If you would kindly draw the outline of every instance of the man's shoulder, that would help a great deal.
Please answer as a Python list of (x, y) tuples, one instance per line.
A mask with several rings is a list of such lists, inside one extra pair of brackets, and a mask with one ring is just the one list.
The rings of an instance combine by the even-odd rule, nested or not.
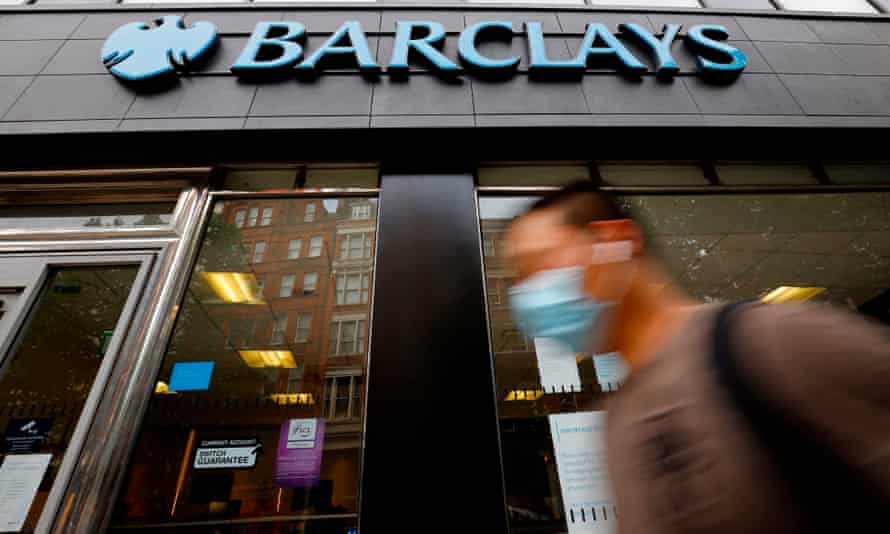
[(755, 382), (763, 384), (774, 391), (790, 392), (794, 390), (814, 392), (823, 387), (854, 387), (865, 379), (864, 374), (879, 371), (886, 373), (890, 364), (890, 329), (862, 315), (826, 304), (785, 304), (751, 305), (738, 314), (732, 325), (731, 338), (742, 368)]

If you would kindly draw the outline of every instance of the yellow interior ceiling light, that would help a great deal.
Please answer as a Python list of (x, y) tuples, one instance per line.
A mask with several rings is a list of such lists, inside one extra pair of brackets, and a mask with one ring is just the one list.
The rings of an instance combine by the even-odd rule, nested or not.
[(290, 369), (297, 368), (292, 352), (288, 350), (239, 350), (239, 355), (250, 368), (283, 368)]
[(507, 401), (533, 401), (537, 400), (544, 395), (544, 391), (539, 389), (518, 389), (509, 391), (504, 400)]
[(168, 384), (163, 381), (157, 381), (155, 389), (155, 394), (175, 394), (178, 392), (169, 390)]
[(202, 274), (218, 298), (228, 303), (249, 304), (263, 304), (264, 300), (259, 292), (256, 278), (252, 273), (232, 272), (206, 272)]
[(772, 303), (795, 302), (808, 300), (825, 291), (825, 287), (809, 287), (787, 286), (780, 286), (770, 291), (759, 299), (763, 302)]

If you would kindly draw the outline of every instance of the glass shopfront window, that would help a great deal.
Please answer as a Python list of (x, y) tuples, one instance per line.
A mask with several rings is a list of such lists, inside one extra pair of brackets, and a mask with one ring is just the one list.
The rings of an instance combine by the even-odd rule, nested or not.
[[(377, 198), (345, 196), (333, 198), (226, 199), (216, 202), (189, 284), (112, 521), (112, 531), (170, 532), (329, 532), (346, 533), (357, 526), (365, 380), (377, 212)], [(360, 254), (340, 254), (354, 248), (348, 236), (357, 236)]]
[[(882, 309), (885, 322), (890, 283), (890, 192), (864, 192), (850, 193), (682, 195), (635, 195), (620, 198), (627, 209), (637, 215), (647, 234), (650, 253), (661, 259), (678, 283), (700, 302), (711, 302), (756, 299), (773, 302), (804, 298), (827, 302), (868, 313)], [(513, 532), (563, 533), (572, 517), (564, 513), (558, 464), (547, 416), (605, 409), (607, 399), (621, 384), (606, 377), (603, 355), (575, 354), (579, 386), (555, 387), (541, 382), (535, 342), (524, 337), (514, 322), (505, 295), (514, 274), (500, 253), (505, 231), (513, 217), (523, 212), (537, 197), (483, 196), (479, 201), (485, 275), (508, 508)]]

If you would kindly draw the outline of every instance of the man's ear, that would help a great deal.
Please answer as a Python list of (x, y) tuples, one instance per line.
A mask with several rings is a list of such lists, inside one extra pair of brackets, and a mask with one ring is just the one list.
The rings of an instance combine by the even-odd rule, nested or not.
[(643, 241), (642, 232), (639, 226), (635, 221), (626, 218), (624, 219), (617, 219), (597, 221), (593, 221), (588, 224), (589, 228), (598, 242), (610, 242), (631, 241), (633, 245), (633, 253), (636, 255), (643, 251)]

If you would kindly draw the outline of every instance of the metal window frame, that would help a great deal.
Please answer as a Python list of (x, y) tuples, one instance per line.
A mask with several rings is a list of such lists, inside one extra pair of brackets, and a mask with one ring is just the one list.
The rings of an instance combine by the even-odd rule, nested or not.
[(55, 483), (35, 532), (97, 532), (107, 523), (124, 467), (120, 459), (127, 456), (136, 436), (136, 427), (141, 421), (172, 324), (172, 310), (178, 301), (183, 280), (183, 266), (189, 264), (197, 245), (195, 237), (206, 214), (210, 167), (162, 168), (0, 172), (0, 189), (15, 191), (34, 191), (77, 192), (85, 203), (127, 203), (127, 199), (105, 199), (101, 194), (131, 186), (179, 190), (169, 225), (136, 228), (102, 228), (98, 229), (56, 228), (35, 230), (21, 229), (0, 232), (0, 253), (7, 255), (57, 256), (110, 257), (115, 264), (140, 255), (147, 257), (143, 287), (125, 331), (115, 333), (118, 357), (109, 360), (110, 369), (97, 376), (90, 398), (93, 404), (83, 409), (77, 424), (79, 433), (89, 433), (90, 438), (79, 443), (72, 439), (63, 461), (63, 468), (73, 470), (66, 483)]
[[(233, 199), (281, 198), (285, 199), (347, 197), (381, 198), (380, 188), (342, 188), (264, 192), (212, 191), (204, 178), (212, 169), (141, 169), (133, 172), (114, 170), (117, 174), (146, 176), (167, 175), (174, 171), (202, 176), (182, 190), (169, 228), (131, 230), (116, 229), (87, 232), (25, 232), (0, 240), (0, 253), (40, 253), (89, 251), (94, 253), (150, 250), (155, 254), (154, 268), (148, 275), (142, 299), (131, 321), (131, 327), (121, 345), (121, 354), (127, 353), (125, 360), (119, 358), (89, 425), (89, 432), (101, 439), (86, 440), (77, 459), (80, 476), (71, 478), (60, 500), (60, 510), (37, 529), (39, 533), (77, 533), (90, 534), (103, 531), (108, 527), (154, 387), (154, 381), (167, 351), (167, 345), (215, 204), (219, 201)], [(364, 365), (368, 369), (373, 322), (369, 316), (366, 324), (369, 340), (363, 351)], [(286, 518), (275, 517), (234, 521), (238, 523), (279, 521)], [(361, 442), (364, 450), (366, 424), (363, 420)], [(369, 281), (369, 302), (373, 301), (373, 282)], [(70, 172), (63, 171), (51, 175), (70, 176)], [(378, 215), (374, 231), (379, 231), (380, 219)], [(369, 381), (365, 380), (364, 385), (366, 396)], [(362, 454), (359, 469), (364, 472)], [(9, 173), (0, 173), (0, 178), (8, 177)]]
[[(39, 261), (43, 261), (42, 271), (35, 282), (40, 289), (32, 292), (28, 301), (21, 303), (30, 320), (52, 268), (97, 266), (138, 265), (138, 270), (117, 321), (106, 354), (97, 370), (85, 402), (77, 418), (75, 427), (62, 458), (61, 463), (34, 532), (46, 532), (56, 519), (70, 482), (85, 468), (80, 461), (98, 407), (104, 396), (106, 387), (115, 368), (119, 367), (127, 357), (123, 350), (123, 344), (134, 321), (147, 285), (147, 281), (157, 255), (155, 251), (129, 251), (122, 251), (38, 254), (28, 255)], [(15, 339), (18, 343), (27, 326), (26, 321), (17, 325), (15, 330), (10, 332), (9, 340)], [(6, 255), (3, 257), (17, 257), (20, 255)]]

